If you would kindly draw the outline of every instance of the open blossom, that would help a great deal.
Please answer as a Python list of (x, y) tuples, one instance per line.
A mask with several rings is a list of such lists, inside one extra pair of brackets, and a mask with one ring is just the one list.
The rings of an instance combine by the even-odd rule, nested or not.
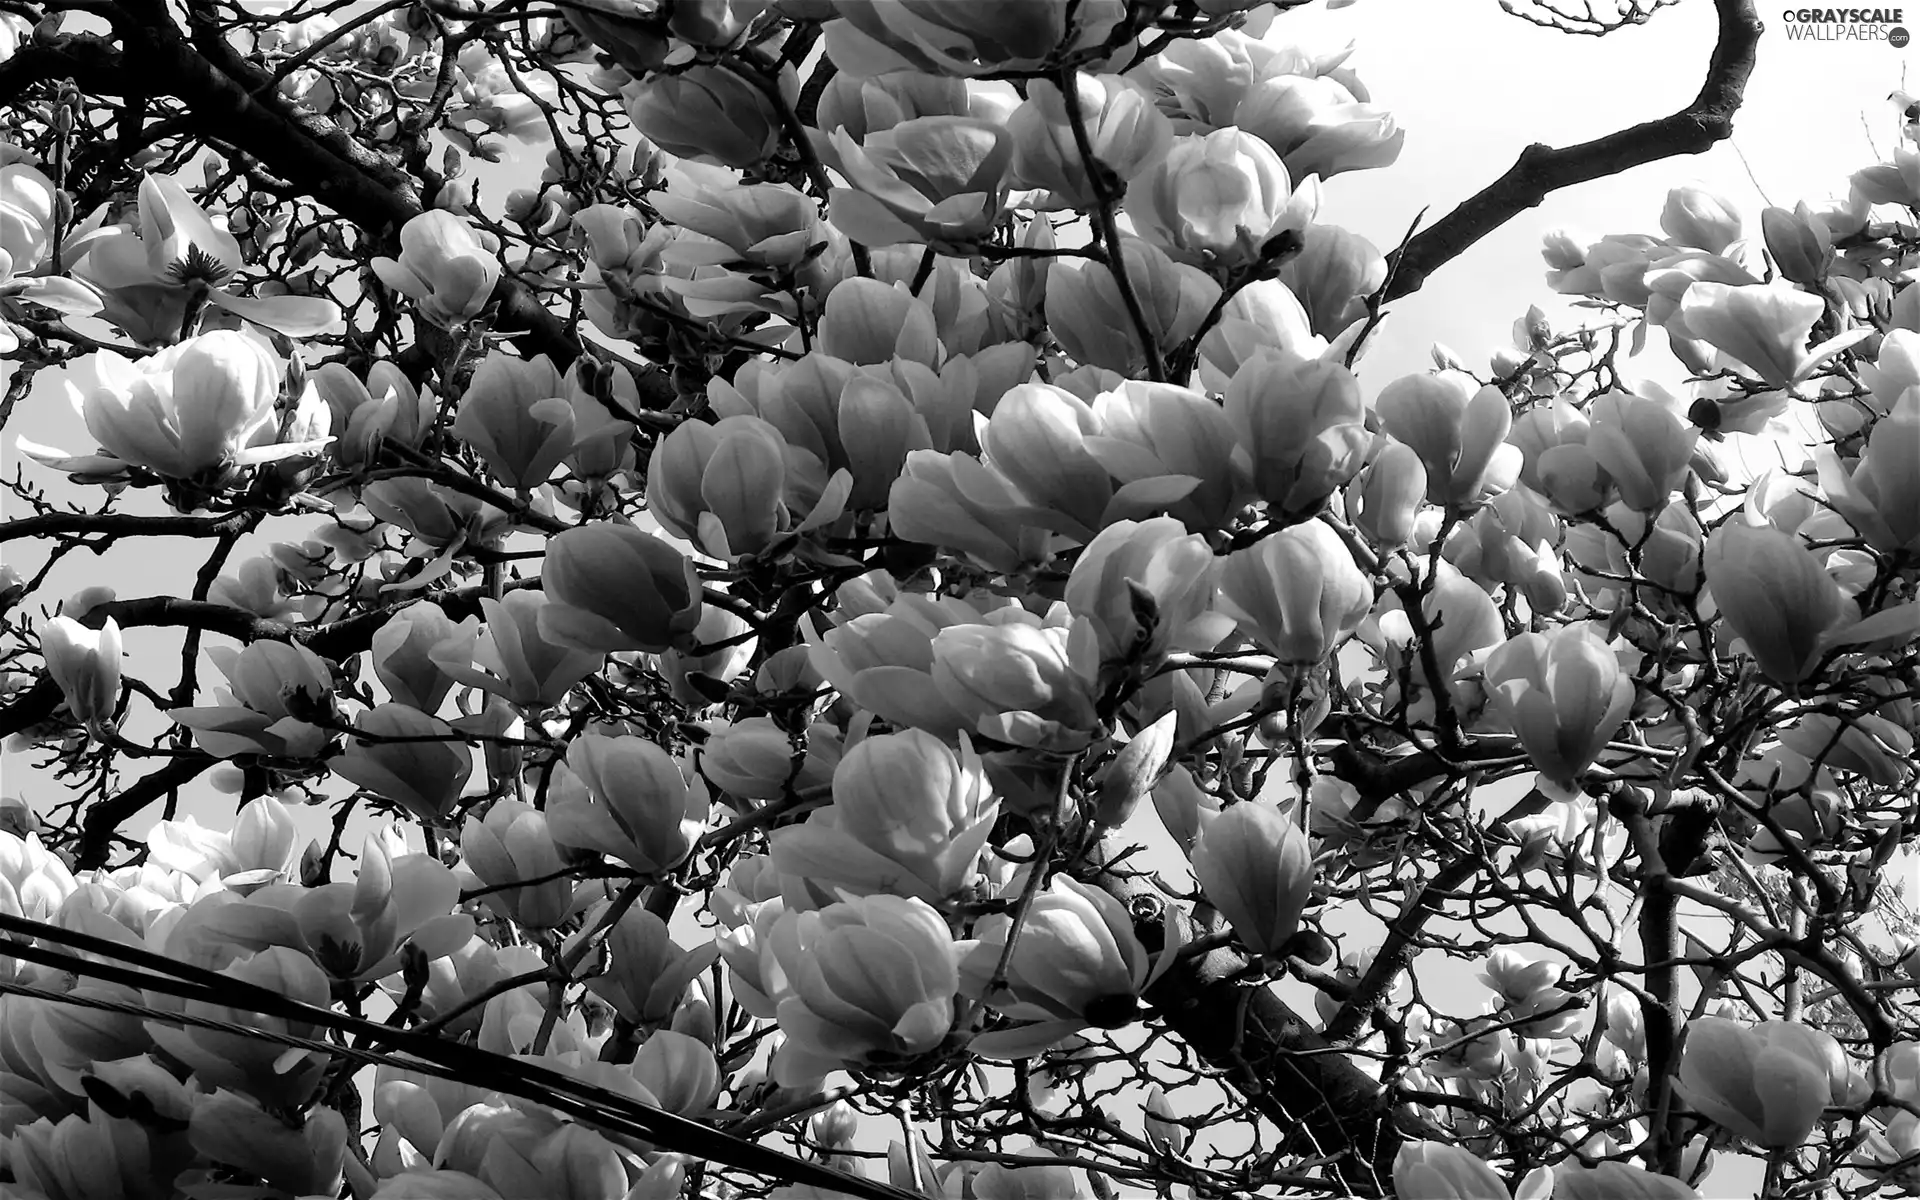
[(543, 355), (529, 361), (496, 351), (480, 365), (462, 397), (451, 431), (474, 448), (500, 482), (522, 492), (544, 483), (572, 450), (576, 441), (574, 407), (565, 397), (566, 383), (548, 358)]
[[(1156, 965), (1133, 932), (1132, 920), (1124, 904), (1102, 890), (1056, 874), (1029, 907), (1007, 969), (1005, 990), (988, 994), (1012, 927), (1010, 916), (990, 915), (976, 924), (975, 939), (961, 943), (961, 990), (1021, 1024), (1003, 1032), (983, 1035), (971, 1043), (976, 1052), (989, 1057), (1026, 1057), (1087, 1026), (1113, 1029), (1128, 1026), (1138, 1014), (1140, 998), (1156, 974)], [(1168, 952), (1157, 965), (1162, 970), (1172, 961)]]
[(225, 484), (229, 468), (317, 452), (325, 443), (327, 420), (322, 420), (315, 437), (277, 445), (280, 429), (275, 406), (281, 392), (282, 364), (263, 338), (249, 333), (225, 330), (202, 334), (139, 360), (101, 350), (84, 361), (86, 366), (67, 381), (70, 396), (96, 440), (112, 459), (68, 459), (60, 451), (22, 444), (28, 454), (59, 469), (87, 471), (130, 463), (174, 480), (206, 479)]
[(1311, 513), (1360, 470), (1372, 438), (1365, 425), (1366, 409), (1355, 377), (1344, 365), (1273, 348), (1259, 349), (1238, 368), (1227, 388), (1224, 407), (1239, 444), (1250, 458), (1252, 488), (1271, 506), (1287, 515)]
[(776, 1017), (787, 1040), (772, 1060), (774, 1077), (784, 1086), (808, 1086), (836, 1069), (898, 1066), (937, 1048), (953, 1026), (955, 996), (959, 988), (955, 947), (943, 918), (923, 900), (874, 895), (829, 905), (816, 912), (785, 912), (769, 929), (767, 953), (762, 956), (762, 981), (777, 1004)]
[[(1167, 118), (1155, 108), (1151, 95), (1140, 84), (1120, 75), (1076, 76), (1075, 101), (1083, 116), (1083, 127), (1094, 159), (1124, 182), (1138, 174), (1171, 144), (1172, 130)], [(1013, 173), (1020, 186), (1049, 189), (1056, 203), (1083, 209), (1097, 202), (1097, 193), (1090, 182), (1079, 150), (1065, 94), (1051, 81), (1036, 79), (1029, 84), (1027, 101), (1016, 109), (1008, 124), (1015, 143)]]
[(326, 662), (298, 642), (284, 643), (262, 639), (238, 650), (228, 647), (210, 647), (205, 653), (227, 679), (228, 687), (217, 691), (218, 705), (170, 710), (169, 717), (193, 731), (195, 744), (221, 759), (249, 753), (289, 759), (308, 758), (320, 752), (332, 735), (323, 725), (311, 719), (330, 711), (334, 677)]
[(1190, 135), (1175, 139), (1170, 149), (1129, 188), (1124, 205), (1142, 236), (1181, 262), (1224, 269), (1243, 266), (1260, 259), (1270, 241), (1283, 232), (1299, 233), (1318, 211), (1318, 180), (1307, 180), (1297, 190), (1283, 162), (1267, 143), (1239, 129), (1225, 128), (1204, 136)]
[(340, 319), (340, 307), (326, 298), (283, 295), (250, 298), (233, 294), (224, 287), (244, 264), (240, 242), (189, 197), (183, 186), (168, 176), (147, 174), (138, 189), (138, 225), (100, 226), (105, 206), (66, 245), (71, 276), (90, 285), (105, 301), (101, 315), (141, 344), (165, 346), (191, 333), (186, 320), (198, 301), (291, 337), (306, 337), (323, 331)]
[(1005, 127), (972, 117), (930, 116), (905, 120), (856, 144), (843, 128), (822, 141), (822, 153), (852, 186), (831, 191), (830, 208), (833, 223), (852, 240), (874, 245), (923, 244), (945, 253), (965, 255), (990, 236), (1006, 199), (1015, 144)]
[(401, 970), (403, 946), (411, 942), (429, 961), (452, 953), (473, 937), (473, 917), (453, 913), (461, 889), (455, 873), (427, 854), (396, 852), (393, 838), (372, 832), (365, 839), (356, 880), (307, 888), (294, 883), (269, 885), (242, 900), (211, 909), (198, 928), (250, 952), (285, 946), (311, 958), (331, 978), (346, 982), (371, 982)]
[(817, 908), (820, 898), (881, 892), (920, 898), (937, 905), (954, 898), (978, 877), (978, 860), (1000, 809), (977, 755), (964, 737), (958, 755), (930, 733), (910, 729), (904, 733), (867, 737), (846, 754), (833, 774), (833, 802), (804, 823), (777, 830), (772, 836), (772, 859), (784, 882), (789, 909)]
[(1477, 387), (1471, 377), (1455, 370), (1433, 374), (1405, 376), (1386, 385), (1376, 403), (1381, 422), (1389, 435), (1415, 449), (1427, 471), (1427, 499), (1436, 505), (1471, 508), (1511, 487), (1517, 479), (1525, 456), (1506, 440), (1513, 421), (1507, 397), (1495, 386)]
[(434, 324), (446, 328), (475, 318), (489, 301), (500, 272), (498, 260), (479, 242), (469, 225), (461, 217), (441, 209), (430, 209), (412, 218), (400, 229), (401, 257), (375, 257), (372, 267), (384, 284), (415, 302), (419, 313)]

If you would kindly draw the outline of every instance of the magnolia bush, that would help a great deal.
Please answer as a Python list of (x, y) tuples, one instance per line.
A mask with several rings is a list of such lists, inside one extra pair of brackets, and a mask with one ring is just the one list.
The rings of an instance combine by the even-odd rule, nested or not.
[[(1920, 144), (1853, 175), (1846, 199), (1750, 213), (1695, 187), (1673, 190), (1653, 232), (1546, 241), (1547, 281), (1578, 319), (1528, 312), (1483, 367), (1436, 346), (1436, 370), (1383, 380), (1365, 370), (1398, 298), (1462, 246), (1450, 222), (1385, 251), (1341, 226), (1321, 180), (1392, 163), (1404, 134), (1336, 50), (1290, 41), (1287, 13), (1234, 0), (674, 0), (241, 8), (106, 0), (0, 12), (0, 337), (21, 464), (0, 538), (28, 551), (0, 579), (0, 724), (33, 769), (0, 812), (0, 1189), (19, 1200), (805, 1197), (1397, 1196), (1405, 1200), (1698, 1197), (1746, 1158), (1770, 1197), (1920, 1188), (1920, 958), (1900, 882), (1912, 857), (1920, 562)], [(56, 448), (35, 417), (65, 396), (86, 432)], [(1758, 35), (1751, 9), (1722, 0), (1723, 39)]]

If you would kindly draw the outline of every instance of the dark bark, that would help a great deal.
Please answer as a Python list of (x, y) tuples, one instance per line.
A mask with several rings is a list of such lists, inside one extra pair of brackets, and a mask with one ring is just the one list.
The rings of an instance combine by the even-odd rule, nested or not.
[(1672, 115), (1626, 128), (1596, 139), (1559, 149), (1536, 143), (1527, 147), (1508, 171), (1410, 240), (1391, 257), (1393, 269), (1382, 299), (1392, 300), (1419, 290), (1433, 272), (1527, 209), (1539, 205), (1549, 193), (1676, 155), (1703, 153), (1732, 134), (1733, 122), (1755, 63), (1762, 24), (1750, 0), (1717, 0), (1718, 34), (1701, 89), (1693, 101)]

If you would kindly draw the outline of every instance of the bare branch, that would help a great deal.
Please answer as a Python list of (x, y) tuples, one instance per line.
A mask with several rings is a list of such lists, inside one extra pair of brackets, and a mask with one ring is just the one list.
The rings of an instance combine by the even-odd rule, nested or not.
[(1743, 101), (1745, 87), (1754, 67), (1762, 25), (1750, 0), (1715, 0), (1719, 16), (1718, 35), (1702, 89), (1690, 104), (1673, 114), (1560, 150), (1538, 143), (1528, 146), (1508, 171), (1414, 238), (1395, 256), (1395, 266), (1384, 299), (1392, 300), (1419, 290), (1429, 275), (1528, 208), (1535, 207), (1552, 192), (1676, 155), (1702, 153), (1731, 135), (1733, 117)]

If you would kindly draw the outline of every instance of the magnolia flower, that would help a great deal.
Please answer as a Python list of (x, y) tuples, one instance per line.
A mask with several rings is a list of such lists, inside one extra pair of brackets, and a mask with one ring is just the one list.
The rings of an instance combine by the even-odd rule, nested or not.
[[(656, 1025), (671, 1018), (693, 980), (705, 972), (719, 956), (719, 946), (711, 941), (691, 951), (683, 950), (673, 940), (663, 919), (638, 907), (629, 909), (610, 927), (605, 938), (610, 962), (606, 973), (589, 978), (585, 987), (612, 1006), (620, 1016), (637, 1024)], [(595, 912), (589, 912), (585, 929), (596, 928)]]
[(1365, 425), (1366, 410), (1355, 377), (1341, 363), (1307, 359), (1282, 349), (1260, 349), (1238, 368), (1226, 390), (1225, 410), (1241, 448), (1250, 456), (1253, 489), (1281, 514), (1310, 514), (1360, 470), (1372, 438)]
[(1406, 136), (1389, 111), (1369, 103), (1370, 94), (1349, 69), (1316, 75), (1276, 74), (1252, 84), (1234, 109), (1233, 124), (1265, 140), (1281, 157), (1292, 177), (1318, 176), (1324, 179), (1345, 171), (1389, 166), (1397, 159)]
[(821, 94), (816, 111), (816, 126), (827, 135), (843, 128), (856, 142), (863, 142), (870, 133), (884, 131), (904, 121), (925, 116), (967, 116), (971, 111), (967, 81), (956, 77), (917, 70), (899, 70), (871, 76), (858, 76), (843, 70), (835, 74)]
[(252, 753), (293, 760), (316, 756), (333, 735), (323, 724), (311, 719), (330, 713), (334, 682), (327, 662), (297, 642), (279, 642), (261, 639), (237, 650), (229, 647), (210, 647), (205, 653), (226, 679), (229, 687), (217, 691), (218, 706), (174, 709), (167, 715), (193, 731), (195, 743), (208, 753), (223, 758)]
[(1700, 1200), (1700, 1194), (1680, 1179), (1653, 1173), (1639, 1167), (1616, 1161), (1603, 1162), (1591, 1167), (1583, 1167), (1569, 1160), (1555, 1168), (1553, 1195), (1557, 1200)]
[(377, 981), (401, 969), (405, 945), (412, 944), (429, 961), (451, 954), (474, 936), (474, 918), (450, 912), (459, 901), (460, 886), (456, 873), (424, 853), (405, 853), (394, 838), (375, 832), (366, 837), (354, 883), (328, 883), (312, 888), (276, 883), (207, 913), (195, 931), (202, 937), (216, 937), (243, 950), (261, 952), (284, 946), (312, 960), (333, 979), (351, 983)]
[(1873, 547), (1889, 554), (1920, 548), (1920, 445), (1920, 389), (1908, 388), (1900, 393), (1887, 415), (1875, 422), (1857, 462), (1849, 472), (1829, 445), (1815, 446), (1814, 455), (1821, 491), (1826, 499)]
[(1000, 808), (977, 755), (963, 736), (959, 755), (929, 733), (913, 730), (898, 734), (866, 737), (844, 756), (833, 775), (833, 803), (801, 824), (777, 830), (772, 837), (772, 860), (784, 881), (789, 910), (815, 908), (837, 896), (886, 892), (943, 904), (958, 895), (978, 877), (977, 863)]
[[(1166, 117), (1155, 108), (1150, 94), (1139, 84), (1121, 75), (1076, 75), (1075, 101), (1081, 113), (1084, 132), (1094, 160), (1124, 183), (1142, 172), (1171, 143), (1172, 129)], [(1088, 178), (1063, 92), (1051, 81), (1036, 79), (1029, 85), (1026, 102), (1016, 109), (1007, 126), (1014, 139), (1013, 179), (1018, 186), (1049, 189), (1053, 203), (1077, 209), (1091, 208), (1099, 195)]]
[(38, 921), (50, 921), (76, 887), (76, 881), (64, 862), (46, 849), (36, 834), (28, 834), (24, 838), (0, 829), (0, 910)]
[[(179, 1026), (159, 1020), (145, 1022), (150, 1037), (168, 1056), (189, 1068), (203, 1085), (228, 1088), (278, 1108), (297, 1108), (309, 1100), (321, 1080), (329, 1058), (323, 1051), (290, 1049), (273, 1040), (221, 1030), (218, 1025), (238, 1025), (248, 1029), (312, 1039), (322, 1036), (321, 1028), (311, 1023), (257, 1013), (244, 1001), (234, 1007), (195, 999), (175, 1004), (185, 1015), (214, 1023), (213, 1027), (198, 1025)], [(279, 945), (268, 945), (231, 963), (218, 972), (240, 983), (275, 991), (296, 1002), (325, 1009), (332, 1002), (328, 978), (305, 952)], [(229, 914), (253, 902), (240, 900), (218, 911)]]
[(1296, 817), (1257, 801), (1243, 801), (1204, 821), (1190, 856), (1195, 878), (1209, 902), (1227, 918), (1241, 944), (1255, 955), (1282, 954), (1296, 932), (1315, 880), (1311, 849)]
[(66, 383), (71, 401), (109, 458), (69, 458), (61, 451), (22, 442), (25, 453), (59, 469), (88, 473), (141, 466), (171, 480), (198, 480), (224, 487), (234, 468), (318, 452), (328, 441), (324, 415), (310, 438), (275, 445), (281, 431), (275, 405), (281, 394), (282, 363), (261, 338), (250, 333), (223, 330), (200, 335), (136, 361), (106, 350), (94, 353)]
[(1197, 481), (1192, 490), (1165, 510), (1197, 534), (1222, 525), (1247, 502), (1249, 491), (1245, 455), (1236, 452), (1234, 427), (1218, 403), (1195, 389), (1130, 380), (1094, 398), (1092, 408), (1098, 432), (1082, 439), (1086, 449), (1123, 487), (1147, 480), (1183, 477)]
[[(1683, 422), (1671, 407), (1659, 401), (1612, 390), (1593, 400), (1586, 443), (1593, 467), (1576, 457), (1541, 460), (1542, 483), (1556, 491), (1568, 492), (1575, 502), (1603, 493), (1608, 483), (1617, 489), (1622, 501), (1637, 511), (1654, 512), (1662, 509), (1687, 477), (1700, 430)], [(1562, 473), (1565, 484), (1556, 484), (1546, 471)]]
[(784, 536), (803, 533), (830, 522), (842, 512), (854, 486), (852, 474), (844, 468), (828, 476), (823, 464), (807, 452), (787, 444), (777, 428), (756, 416), (723, 417), (718, 423), (684, 422), (658, 444), (649, 465), (647, 486), (648, 508), (665, 529), (692, 542), (714, 557), (730, 560), (758, 555)]
[[(41, 274), (50, 261), (61, 193), (51, 180), (28, 162), (0, 163), (0, 352), (10, 352), (18, 345), (19, 331), (5, 319), (13, 300), (25, 300), (71, 315), (88, 315), (101, 311), (102, 298), (84, 283), (57, 275)], [(4, 47), (6, 17), (0, 15), (0, 47)]]
[[(942, 355), (937, 318), (931, 306), (902, 284), (855, 276), (835, 286), (824, 305), (816, 334), (822, 354), (855, 365), (886, 365), (899, 358), (937, 368)], [(855, 373), (838, 371), (834, 365), (816, 358), (806, 363), (808, 371), (842, 375), (838, 391), (850, 386)], [(797, 367), (792, 378), (796, 385), (804, 378)], [(783, 375), (783, 392), (790, 377)]]
[(1741, 219), (1738, 209), (1726, 198), (1699, 186), (1682, 186), (1669, 190), (1660, 219), (1661, 228), (1679, 245), (1719, 254), (1741, 236)]
[(548, 640), (589, 652), (632, 650), (660, 651), (676, 644), (688, 645), (701, 617), (703, 602), (698, 573), (688, 559), (663, 540), (627, 525), (598, 521), (571, 529), (548, 539), (542, 585), (550, 602), (537, 613), (537, 628)]
[(809, 1086), (837, 1068), (897, 1067), (937, 1048), (951, 1030), (957, 989), (956, 949), (944, 919), (923, 900), (874, 895), (833, 904), (816, 912), (784, 913), (771, 927), (761, 975), (768, 993), (777, 1000), (776, 1018), (787, 1039), (773, 1057), (773, 1076), (783, 1086)]
[(549, 829), (559, 844), (612, 855), (642, 873), (661, 873), (677, 865), (690, 854), (708, 815), (709, 803), (704, 781), (689, 785), (675, 760), (655, 744), (633, 736), (608, 737), (582, 736), (570, 745), (565, 759), (571, 772), (558, 776), (550, 790), (547, 809)]
[(1733, 368), (1775, 387), (1788, 387), (1813, 375), (1825, 361), (1871, 334), (1871, 327), (1858, 327), (1809, 349), (1805, 343), (1812, 326), (1825, 312), (1824, 300), (1805, 292), (1768, 284), (1737, 285), (1702, 281), (1688, 286), (1674, 318), (1688, 335), (1705, 342), (1725, 354)]
[(71, 275), (96, 289), (104, 302), (103, 316), (143, 345), (165, 345), (192, 333), (191, 321), (201, 301), (293, 338), (318, 334), (339, 320), (341, 310), (329, 299), (289, 295), (249, 298), (231, 294), (222, 287), (244, 263), (240, 243), (190, 198), (183, 187), (169, 176), (144, 175), (138, 194), (138, 226), (97, 227), (72, 239), (67, 245)]
[(1219, 576), (1218, 608), (1238, 622), (1242, 632), (1286, 664), (1310, 664), (1324, 661), (1363, 621), (1374, 604), (1373, 588), (1339, 535), (1321, 521), (1310, 521), (1284, 529), (1249, 548), (1229, 554)]
[(576, 441), (574, 406), (566, 397), (567, 388), (560, 373), (544, 354), (530, 361), (496, 351), (482, 361), (461, 399), (451, 431), (475, 449), (498, 481), (523, 493), (544, 483), (572, 450)]
[(1414, 537), (1416, 521), (1427, 492), (1427, 472), (1417, 452), (1402, 442), (1385, 439), (1373, 459), (1350, 484), (1345, 494), (1346, 510), (1351, 521), (1376, 547), (1390, 550), (1407, 546)]
[(932, 640), (931, 679), (938, 696), (967, 719), (966, 729), (1018, 746), (1058, 748), (1083, 744), (1098, 722), (1094, 704), (1098, 649), (1090, 623), (1080, 619), (1068, 624), (1043, 621), (1020, 608), (996, 609), (985, 623), (954, 625), (941, 630)]
[(1136, 937), (1127, 908), (1110, 894), (1057, 874), (1029, 906), (1007, 968), (1005, 989), (988, 995), (1009, 936), (1012, 918), (996, 913), (977, 922), (974, 940), (959, 942), (961, 990), (1018, 1023), (1008, 1030), (976, 1036), (970, 1047), (989, 1058), (1027, 1058), (1087, 1025), (1110, 1029), (1124, 1028), (1136, 1018), (1142, 993), (1171, 963), (1178, 946), (1168, 946), (1156, 964)]
[(1457, 371), (1405, 376), (1384, 387), (1375, 405), (1386, 433), (1416, 450), (1427, 472), (1427, 499), (1436, 505), (1469, 509), (1513, 486), (1525, 459), (1519, 448), (1505, 441), (1513, 421), (1508, 400), (1496, 386), (1477, 387), (1471, 377)]
[(1240, 268), (1268, 256), (1273, 239), (1288, 231), (1297, 236), (1318, 210), (1319, 182), (1310, 178), (1296, 189), (1285, 165), (1265, 140), (1231, 126), (1206, 135), (1176, 137), (1167, 153), (1137, 179), (1127, 192), (1125, 207), (1140, 235), (1183, 263), (1222, 269)]
[(1730, 1132), (1769, 1149), (1788, 1149), (1802, 1144), (1819, 1123), (1827, 1106), (1848, 1104), (1866, 1090), (1832, 1036), (1799, 1022), (1771, 1021), (1750, 1027), (1722, 1017), (1698, 1017), (1688, 1024), (1675, 1088), (1688, 1104)]
[(606, 656), (548, 640), (541, 627), (541, 613), (554, 602), (542, 592), (517, 589), (498, 600), (483, 598), (480, 603), (485, 622), (477, 637), (461, 634), (433, 645), (428, 652), (435, 666), (450, 679), (491, 693), (525, 709), (547, 708), (560, 702), (576, 683), (599, 670)]
[(1496, 648), (1485, 664), (1488, 701), (1514, 731), (1541, 774), (1564, 789), (1576, 788), (1580, 776), (1625, 721), (1632, 707), (1634, 684), (1607, 646), (1585, 625), (1567, 625), (1548, 633), (1523, 633)]
[[(749, 79), (721, 66), (701, 63), (677, 73), (649, 73), (621, 91), (626, 110), (638, 132), (668, 152), (688, 158), (704, 158), (732, 168), (748, 169), (768, 159), (778, 144), (781, 127), (777, 108)], [(799, 81), (791, 64), (783, 69), (778, 84), (788, 105), (798, 100)]]
[(903, 121), (858, 143), (842, 128), (821, 141), (822, 156), (853, 186), (830, 192), (830, 212), (833, 223), (852, 240), (871, 245), (924, 244), (946, 254), (969, 255), (991, 234), (1005, 204), (1015, 141), (1002, 126), (971, 117), (929, 116)]
[(337, 1191), (341, 1185), (349, 1137), (345, 1120), (336, 1109), (320, 1105), (291, 1122), (282, 1113), (265, 1111), (256, 1101), (226, 1090), (195, 1098), (186, 1137), (196, 1151), (224, 1165), (258, 1177), (277, 1190), (295, 1194), (321, 1194)]
[(294, 820), (286, 805), (271, 795), (256, 797), (240, 808), (230, 832), (204, 828), (191, 816), (179, 821), (164, 820), (156, 824), (147, 839), (150, 861), (202, 881), (218, 880), (227, 889), (243, 893), (273, 883), (294, 882), (301, 852)]
[[(1130, 378), (1144, 374), (1149, 357), (1110, 267), (1088, 258), (1055, 259), (1047, 268), (1044, 291), (1047, 326), (1070, 356), (1080, 363), (1104, 368)], [(1120, 252), (1145, 324), (1145, 334), (1162, 354), (1181, 344), (1198, 330), (1222, 289), (1200, 268), (1176, 262), (1157, 246), (1123, 234)]]
[(1553, 1177), (1545, 1167), (1528, 1175), (1518, 1194), (1509, 1191), (1504, 1181), (1479, 1157), (1462, 1147), (1429, 1141), (1408, 1141), (1401, 1146), (1393, 1166), (1394, 1195), (1400, 1200), (1544, 1200), (1551, 1193)]
[(474, 319), (488, 303), (500, 274), (499, 261), (481, 244), (463, 218), (442, 209), (430, 209), (409, 219), (400, 231), (401, 257), (375, 257), (371, 266), (384, 285), (414, 301), (420, 315), (441, 328), (449, 328)]
[[(1136, 662), (1142, 671), (1151, 671), (1169, 651), (1210, 649), (1226, 635), (1228, 617), (1212, 612), (1216, 566), (1211, 549), (1199, 534), (1188, 534), (1179, 522), (1167, 516), (1142, 522), (1120, 521), (1106, 527), (1082, 551), (1067, 582), (1063, 598), (1072, 612), (1093, 622), (1103, 664)], [(1141, 608), (1142, 595), (1152, 599), (1151, 608)], [(1141, 623), (1145, 612), (1152, 613), (1151, 624)]]
[(905, 69), (968, 77), (1004, 70), (1017, 71), (1037, 68), (1057, 53), (1102, 46), (1126, 12), (1123, 0), (1003, 0), (985, 5), (897, 5), (851, 0), (837, 4), (824, 28), (828, 56), (845, 72), (864, 77)]
[(570, 915), (573, 886), (557, 844), (549, 833), (546, 814), (516, 800), (502, 798), (489, 807), (484, 817), (467, 819), (460, 841), (462, 862), (489, 892), (482, 898), (488, 908), (519, 925), (533, 929), (550, 929)]
[(121, 634), (117, 623), (109, 616), (99, 629), (92, 629), (65, 615), (55, 615), (40, 628), (41, 650), (47, 671), (60, 690), (70, 716), (91, 730), (104, 732), (108, 728), (119, 703), (121, 679)]
[(1796, 684), (1811, 676), (1839, 628), (1851, 623), (1856, 611), (1818, 557), (1797, 535), (1736, 520), (1724, 524), (1708, 538), (1702, 561), (1707, 585), (1725, 621), (1764, 675), (1781, 684)]
[(471, 750), (449, 725), (405, 704), (389, 703), (367, 710), (354, 720), (355, 733), (369, 735), (350, 739), (346, 753), (329, 764), (338, 775), (399, 806), (424, 823), (444, 820), (470, 778), (473, 764)]

